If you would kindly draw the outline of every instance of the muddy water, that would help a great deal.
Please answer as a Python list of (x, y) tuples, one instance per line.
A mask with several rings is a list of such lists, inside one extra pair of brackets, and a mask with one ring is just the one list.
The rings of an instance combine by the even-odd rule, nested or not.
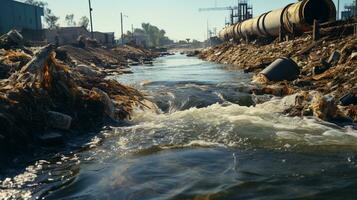
[(156, 60), (155, 66), (141, 66), (133, 67), (134, 73), (114, 78), (122, 82), (136, 87), (146, 93), (157, 106), (158, 110), (137, 110), (125, 125), (105, 127), (80, 150), (73, 153), (60, 154), (30, 163), (27, 168), (16, 174), (3, 174), (0, 184), (0, 199), (7, 197), (57, 199), (131, 199), (135, 200), (152, 199), (200, 200), (205, 199), (357, 199), (357, 131), (349, 127), (339, 127), (310, 118), (290, 118), (280, 114), (290, 100), (274, 98), (270, 101), (260, 104), (271, 97), (263, 96), (252, 96), (248, 93), (250, 76), (221, 65), (204, 62), (197, 59), (176, 55)]

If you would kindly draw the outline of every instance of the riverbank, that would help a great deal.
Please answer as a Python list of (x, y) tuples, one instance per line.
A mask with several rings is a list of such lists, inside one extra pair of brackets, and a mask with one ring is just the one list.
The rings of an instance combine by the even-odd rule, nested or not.
[(106, 79), (106, 76), (130, 73), (128, 60), (133, 59), (153, 60), (158, 55), (149, 51), (135, 47), (124, 46), (113, 50), (101, 47), (97, 44), (81, 42), (78, 44), (63, 46), (57, 48), (52, 45), (37, 48), (24, 46), (20, 36), (16, 31), (3, 36), (0, 45), (0, 125), (2, 129), (0, 136), (0, 152), (5, 155), (14, 154), (19, 151), (34, 148), (38, 145), (46, 145), (61, 144), (68, 138), (100, 126), (107, 121), (119, 121), (129, 118), (133, 107), (146, 107), (143, 103), (145, 97), (135, 89), (121, 84), (117, 81)]
[[(295, 104), (285, 112), (292, 116), (310, 116), (312, 115), (324, 120), (336, 122), (349, 123), (357, 123), (357, 104), (356, 100), (357, 90), (357, 80), (356, 76), (357, 70), (357, 39), (355, 35), (348, 34), (348, 32), (337, 34), (338, 31), (333, 34), (328, 34), (317, 41), (312, 41), (311, 36), (307, 34), (292, 40), (279, 43), (278, 40), (268, 44), (240, 43), (241, 44), (231, 43), (226, 43), (203, 50), (198, 57), (205, 60), (219, 63), (232, 65), (247, 72), (253, 72), (255, 76), (252, 81), (258, 84), (257, 88), (250, 91), (255, 94), (272, 94), (276, 96), (296, 95)], [(291, 58), (298, 66), (300, 71), (297, 78), (292, 81), (278, 81), (270, 80), (260, 72), (263, 70), (277, 59), (283, 57)]]

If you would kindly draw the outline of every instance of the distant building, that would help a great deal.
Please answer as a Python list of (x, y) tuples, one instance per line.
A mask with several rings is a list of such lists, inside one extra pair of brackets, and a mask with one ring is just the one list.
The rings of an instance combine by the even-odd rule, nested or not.
[(107, 46), (113, 46), (115, 43), (115, 39), (114, 32), (107, 33), (99, 32), (93, 32), (94, 36), (95, 39), (100, 43)]
[[(91, 34), (86, 28), (82, 27), (60, 27), (56, 29), (46, 29), (45, 32), (45, 37), (48, 43), (58, 43), (60, 45), (72, 44), (77, 43), (77, 39), (82, 35), (82, 36), (91, 37)], [(95, 39), (101, 44), (107, 46), (114, 46), (115, 41), (114, 38), (114, 32), (110, 33), (96, 32), (93, 33)]]
[(341, 12), (341, 18), (342, 20), (346, 20), (351, 18), (353, 17), (357, 17), (357, 4), (355, 0), (352, 4), (348, 5), (345, 6), (345, 10)]
[(351, 10), (345, 10), (347, 11), (342, 11), (341, 14), (341, 19), (344, 20), (350, 19), (352, 16), (353, 15)]
[(148, 40), (147, 35), (144, 33), (138, 32), (134, 32), (132, 40), (133, 40), (136, 45), (143, 46), (145, 47), (148, 46), (147, 42)]
[(90, 33), (83, 27), (59, 27), (61, 28), (51, 29), (46, 29), (45, 32), (45, 37), (48, 43), (57, 43), (57, 41), (59, 45), (72, 44), (76, 43), (78, 38), (82, 35), (85, 36), (90, 37)]
[(0, 34), (6, 33), (12, 29), (16, 29), (20, 31), (23, 29), (36, 30), (42, 30), (42, 22), (41, 17), (44, 16), (44, 9), (41, 7), (31, 5), (12, 0), (0, 0)]

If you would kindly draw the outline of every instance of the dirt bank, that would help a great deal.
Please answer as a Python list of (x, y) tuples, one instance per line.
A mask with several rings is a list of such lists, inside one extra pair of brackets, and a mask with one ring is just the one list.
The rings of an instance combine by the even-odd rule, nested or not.
[(56, 48), (52, 45), (38, 48), (25, 47), (18, 41), (12, 41), (10, 36), (7, 42), (0, 44), (0, 125), (1, 129), (0, 136), (0, 153), (12, 152), (39, 144), (50, 145), (54, 143), (63, 142), (66, 137), (71, 137), (75, 134), (97, 127), (107, 120), (119, 121), (130, 117), (130, 113), (134, 107), (145, 107), (143, 102), (145, 98), (141, 93), (134, 89), (123, 85), (113, 80), (104, 79), (107, 75), (125, 73), (128, 69), (128, 59), (152, 58), (154, 55), (139, 48), (125, 47), (113, 50), (92, 46), (64, 46)]
[[(296, 39), (279, 43), (278, 41), (263, 45), (251, 43), (248, 44), (226, 43), (203, 50), (199, 56), (201, 59), (226, 64), (231, 64), (247, 72), (251, 72), (255, 73), (254, 82), (258, 83), (257, 88), (251, 93), (262, 94), (270, 94), (281, 96), (297, 94), (295, 106), (286, 112), (292, 115), (314, 115), (322, 119), (332, 121), (338, 121), (357, 122), (357, 106), (355, 101), (357, 93), (357, 36), (337, 31), (324, 35), (320, 40), (314, 42), (309, 34), (304, 35)], [(271, 80), (259, 73), (277, 59), (282, 57), (292, 58), (298, 66), (300, 72), (297, 79), (292, 81), (277, 81)], [(349, 102), (342, 103), (339, 99), (350, 95)]]

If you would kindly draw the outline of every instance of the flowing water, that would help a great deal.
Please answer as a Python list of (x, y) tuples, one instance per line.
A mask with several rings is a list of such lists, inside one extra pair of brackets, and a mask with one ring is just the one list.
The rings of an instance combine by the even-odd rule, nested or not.
[(350, 127), (340, 127), (311, 118), (291, 118), (281, 114), (290, 100), (274, 98), (270, 101), (261, 103), (272, 97), (264, 96), (253, 96), (249, 94), (251, 76), (228, 67), (178, 55), (158, 59), (154, 66), (141, 66), (133, 67), (134, 73), (117, 77), (119, 81), (133, 86), (144, 92), (157, 105), (158, 110), (138, 110), (134, 112), (131, 120), (121, 126), (115, 127), (111, 126), (105, 127), (77, 152), (65, 153), (34, 161), (18, 172), (6, 172), (2, 175), (0, 183), (0, 198), (49, 199), (90, 199), (157, 200), (175, 199), (179, 200), (234, 199), (357, 199), (357, 131)]

